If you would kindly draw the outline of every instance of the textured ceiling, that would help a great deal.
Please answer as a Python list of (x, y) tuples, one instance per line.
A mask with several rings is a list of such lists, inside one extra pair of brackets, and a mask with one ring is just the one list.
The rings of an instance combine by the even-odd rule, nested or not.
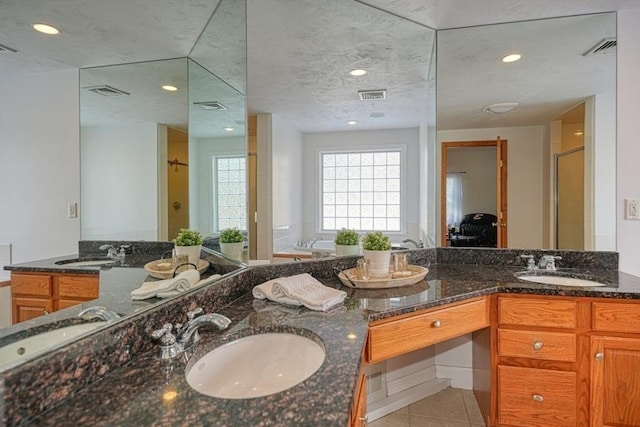
[[(354, 119), (361, 121), (356, 129), (415, 126), (431, 113), (425, 107), (426, 91), (434, 89), (429, 71), (432, 40), (431, 32), (418, 24), (438, 29), (598, 12), (640, 7), (640, 0), (323, 0), (248, 0), (248, 71), (247, 90), (249, 111), (270, 112), (287, 118), (305, 131), (345, 130), (345, 120)], [(244, 40), (221, 44), (238, 24), (236, 12), (221, 9), (203, 35), (202, 50), (192, 48), (221, 0), (0, 0), (0, 44), (16, 49), (19, 53), (0, 53), (0, 79), (15, 74), (183, 57), (190, 53), (198, 63), (207, 62), (206, 52), (217, 52), (208, 59), (219, 66), (216, 73), (240, 93), (245, 93), (242, 48)], [(499, 52), (491, 50), (494, 43), (515, 39), (502, 31), (477, 37), (460, 31), (460, 41), (441, 33), (455, 52), (469, 51), (455, 59), (441, 53), (439, 81), (441, 111), (437, 121), (448, 120), (457, 127), (486, 126), (485, 122), (476, 122), (477, 108), (490, 102), (523, 101), (533, 96), (546, 97), (544, 108), (550, 109), (555, 91), (545, 95), (542, 86), (525, 94), (522, 82), (515, 86), (519, 100), (510, 94), (508, 79), (502, 79), (488, 91), (484, 90), (498, 74), (484, 67)], [(375, 102), (357, 101), (357, 90), (387, 88), (389, 99)], [(61, 28), (62, 34), (56, 37), (47, 37), (33, 31), (30, 24), (43, 20)], [(370, 73), (362, 78), (349, 77), (345, 72), (356, 66), (366, 67)], [(572, 37), (564, 33), (556, 36), (552, 51)], [(559, 71), (537, 68), (536, 75), (557, 76)], [(516, 65), (524, 70), (531, 65), (530, 54)], [(470, 79), (457, 73), (471, 69), (480, 79)], [(539, 39), (539, 34), (521, 39), (521, 43)], [(386, 117), (372, 119), (369, 114), (383, 112)], [(164, 123), (177, 123), (183, 120), (176, 116)], [(574, 67), (573, 81), (578, 82), (580, 75)], [(564, 103), (576, 95), (562, 94)], [(155, 107), (156, 101), (147, 104), (147, 112)], [(446, 65), (448, 60), (463, 61)]]

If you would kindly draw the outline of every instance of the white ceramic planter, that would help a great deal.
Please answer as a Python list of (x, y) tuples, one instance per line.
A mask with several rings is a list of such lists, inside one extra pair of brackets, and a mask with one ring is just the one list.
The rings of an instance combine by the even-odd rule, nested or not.
[(224, 255), (228, 257), (240, 260), (244, 242), (224, 243), (220, 242), (220, 252)]
[(389, 270), (391, 251), (377, 251), (363, 250), (364, 256), (365, 259), (369, 260), (369, 273), (371, 278), (383, 278), (389, 276)]
[(360, 255), (360, 245), (340, 245), (336, 244), (335, 247), (335, 252), (336, 256), (340, 257), (341, 256), (356, 256)]
[(200, 259), (202, 245), (198, 245), (196, 246), (175, 246), (175, 251), (176, 255), (187, 255), (188, 257), (189, 263), (193, 263), (197, 266)]

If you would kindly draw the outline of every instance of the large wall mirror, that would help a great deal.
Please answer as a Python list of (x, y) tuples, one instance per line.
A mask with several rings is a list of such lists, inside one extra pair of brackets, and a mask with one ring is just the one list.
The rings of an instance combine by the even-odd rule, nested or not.
[(89, 240), (171, 240), (181, 228), (195, 228), (206, 237), (229, 225), (246, 229), (246, 192), (244, 174), (241, 168), (246, 154), (245, 131), (246, 110), (245, 105), (246, 68), (245, 1), (222, 0), (188, 57), (139, 63), (80, 69), (81, 108), (81, 238)]
[[(440, 245), (461, 244), (447, 234), (448, 227), (459, 231), (464, 215), (482, 213), (500, 216), (498, 206), (500, 197), (506, 200), (504, 217), (490, 222), (506, 229), (506, 247), (593, 250), (615, 250), (616, 50), (616, 13), (606, 13), (438, 31), (437, 122), (440, 158), (446, 161), (446, 170), (442, 170), (444, 162), (439, 161), (441, 187), (438, 195), (440, 210)], [(483, 141), (496, 141), (498, 137), (506, 143), (506, 179), (501, 195), (496, 148), (474, 144)], [(506, 55), (522, 55), (516, 62), (502, 62)]]
[[(429, 141), (435, 143), (435, 30), (356, 1), (330, 0), (321, 1), (249, 0), (248, 5), (248, 113), (269, 116), (257, 125), (269, 123), (270, 151), (262, 151), (258, 143), (258, 165), (264, 152), (271, 163), (269, 180), (258, 181), (258, 202), (266, 194), (258, 208), (259, 238), (264, 236), (264, 244), (258, 244), (258, 258), (268, 258), (272, 254), (285, 254), (297, 246), (295, 242), (321, 238), (332, 240), (332, 227), (320, 219), (320, 215), (335, 216), (334, 226), (369, 230), (373, 222), (366, 222), (366, 202), (361, 208), (351, 201), (367, 192), (363, 187), (348, 196), (344, 189), (337, 189), (335, 198), (345, 197), (333, 206), (323, 205), (319, 172), (319, 153), (334, 150), (378, 150), (393, 144), (406, 148), (406, 174), (402, 186), (402, 210), (399, 230), (389, 233), (394, 241), (410, 238), (423, 241), (428, 233), (427, 215), (426, 162)], [(365, 75), (356, 76), (349, 74), (354, 68), (366, 71)], [(358, 91), (372, 91), (378, 94), (364, 95), (362, 100)], [(270, 218), (263, 224), (259, 223), (266, 216)], [(386, 91), (384, 99), (380, 93)]]

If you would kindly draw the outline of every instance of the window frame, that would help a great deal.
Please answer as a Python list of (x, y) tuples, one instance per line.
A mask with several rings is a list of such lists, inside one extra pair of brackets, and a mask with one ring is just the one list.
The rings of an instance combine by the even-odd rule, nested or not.
[(244, 159), (245, 163), (245, 191), (244, 228), (238, 228), (242, 231), (248, 231), (248, 196), (247, 192), (248, 188), (248, 181), (247, 177), (248, 169), (248, 164), (246, 155), (237, 153), (211, 153), (210, 158), (210, 171), (211, 169), (210, 182), (212, 183), (211, 202), (211, 233), (218, 233), (222, 230), (219, 225), (218, 202), (219, 204), (218, 198), (219, 194), (218, 189), (218, 159), (226, 158), (228, 159), (235, 158)]
[[(340, 154), (369, 153), (399, 151), (400, 157), (400, 214), (399, 218), (400, 226), (398, 231), (383, 231), (383, 233), (390, 235), (406, 235), (408, 226), (407, 223), (407, 193), (408, 189), (407, 182), (408, 171), (407, 144), (389, 143), (385, 144), (366, 145), (368, 144), (350, 146), (346, 149), (340, 146), (325, 146), (316, 148), (315, 153), (314, 187), (316, 193), (314, 215), (314, 229), (316, 233), (323, 234), (335, 234), (337, 230), (327, 230), (323, 229), (323, 174), (322, 156), (325, 154)], [(364, 233), (375, 230), (358, 229), (357, 232)]]

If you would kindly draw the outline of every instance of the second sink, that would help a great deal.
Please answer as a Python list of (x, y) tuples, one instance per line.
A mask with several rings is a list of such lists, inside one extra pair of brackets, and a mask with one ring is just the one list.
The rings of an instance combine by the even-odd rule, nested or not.
[(608, 286), (606, 284), (590, 280), (573, 277), (556, 275), (546, 275), (524, 274), (516, 274), (515, 277), (522, 280), (543, 284), (548, 284), (560, 286), (583, 287), (597, 287)]
[(191, 387), (200, 393), (218, 398), (241, 399), (260, 397), (283, 391), (300, 383), (308, 378), (320, 368), (325, 358), (325, 351), (323, 346), (315, 340), (291, 333), (261, 333), (237, 339), (212, 350), (196, 361), (186, 372), (186, 380)]

